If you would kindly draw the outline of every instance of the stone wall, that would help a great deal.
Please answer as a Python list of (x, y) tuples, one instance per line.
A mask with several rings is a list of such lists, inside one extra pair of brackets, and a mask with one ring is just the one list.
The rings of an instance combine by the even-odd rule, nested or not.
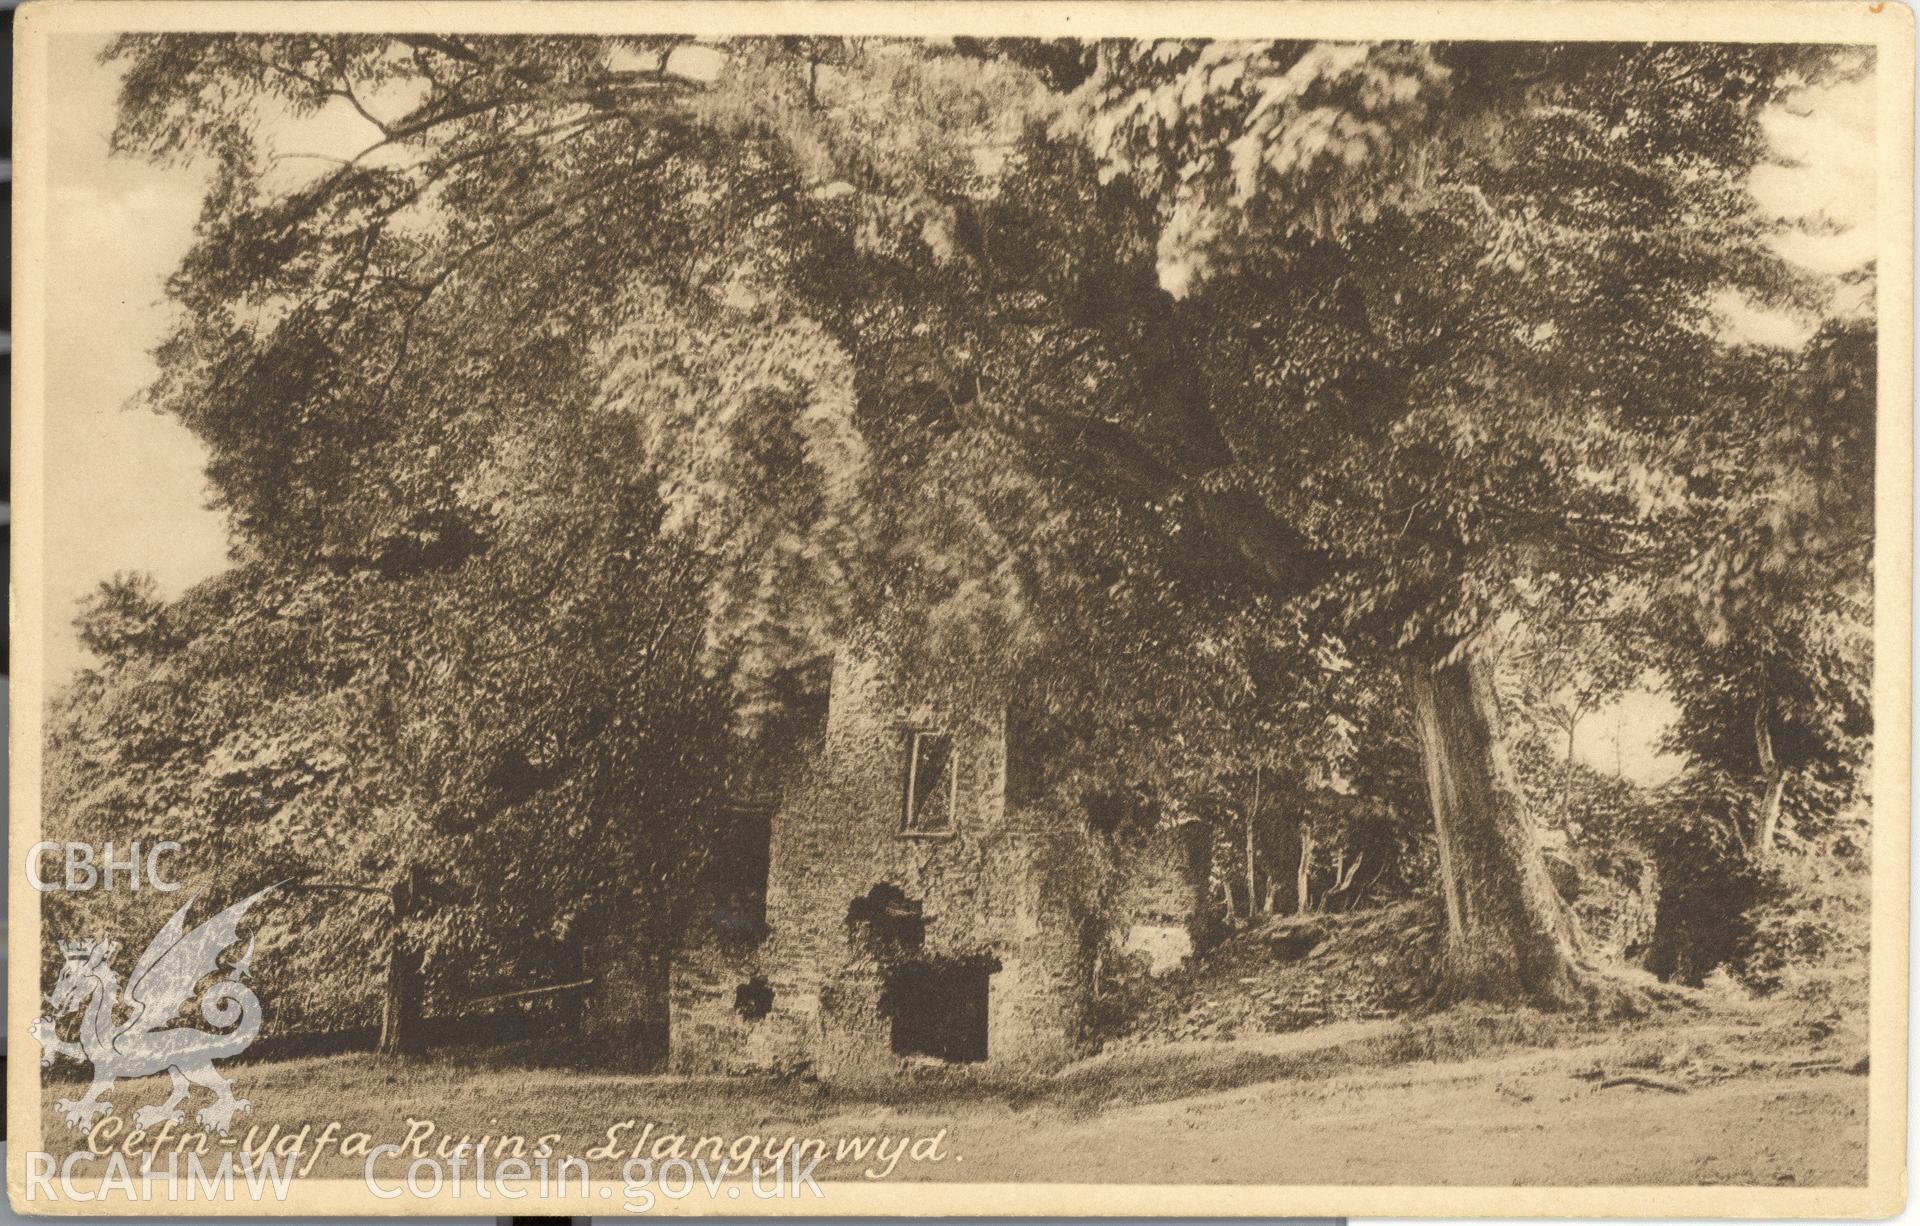
[[(771, 828), (765, 940), (753, 950), (725, 952), (703, 937), (675, 963), (672, 990), (671, 1066), (684, 1071), (807, 1066), (822, 1076), (843, 1079), (894, 1075), (903, 1065), (883, 1003), (902, 963), (988, 966), (986, 1064), (1059, 1064), (1082, 1050), (1091, 989), (1091, 943), (1071, 889), (1048, 877), (1070, 864), (1078, 828), (1053, 829), (1029, 814), (1010, 821), (1004, 800), (1006, 761), (1004, 703), (951, 704), (938, 709), (869, 655), (848, 651), (835, 660), (825, 736), (820, 755), (790, 782)], [(935, 834), (904, 831), (906, 737), (916, 729), (951, 733), (955, 781), (952, 829)], [(765, 1016), (746, 1020), (733, 1008), (735, 988), (757, 975), (774, 994)], [(895, 918), (913, 932), (903, 937), (886, 928)]]
[(631, 898), (598, 909), (577, 923), (577, 946), (571, 956), (557, 956), (549, 970), (552, 980), (592, 979), (592, 985), (580, 1000), (582, 1034), (596, 1049), (596, 1057), (610, 1067), (637, 1072), (654, 1071), (666, 1054), (668, 1023), (667, 987), (669, 963), (661, 918), (640, 899)]
[[(669, 993), (671, 1020), (668, 1042), (670, 1070), (687, 1073), (738, 1073), (752, 1071), (788, 1071), (808, 1066), (807, 1010), (794, 1008), (793, 979), (770, 972), (762, 956), (764, 948), (745, 948), (724, 942), (709, 932), (682, 946), (671, 969)], [(743, 1006), (742, 995), (762, 986), (771, 993), (771, 1003), (764, 1013)]]
[(1214, 935), (1209, 888), (1211, 861), (1211, 831), (1204, 823), (1190, 821), (1156, 828), (1117, 848), (1116, 860), (1120, 876), (1116, 914), (1116, 943), (1122, 955), (1143, 963), (1147, 973), (1158, 976), (1178, 968), (1207, 946)]

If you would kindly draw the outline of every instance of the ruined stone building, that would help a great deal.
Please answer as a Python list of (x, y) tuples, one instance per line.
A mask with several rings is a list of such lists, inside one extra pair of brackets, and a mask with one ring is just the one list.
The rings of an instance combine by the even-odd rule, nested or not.
[[(823, 716), (772, 804), (744, 821), (733, 874), (701, 919), (681, 935), (666, 975), (668, 1068), (691, 1073), (807, 1069), (828, 1079), (891, 1075), (916, 1060), (1003, 1067), (1057, 1067), (1087, 1050), (1102, 958), (1127, 960), (1158, 973), (1179, 965), (1201, 941), (1207, 897), (1206, 838), (1197, 828), (1162, 830), (1117, 851), (1090, 829), (1086, 814), (1009, 803), (1007, 723), (1004, 703), (933, 705), (870, 657), (843, 651), (808, 699)], [(1105, 898), (1093, 897), (1090, 883), (1118, 879)], [(1105, 874), (1092, 872), (1092, 857), (1104, 855)]]

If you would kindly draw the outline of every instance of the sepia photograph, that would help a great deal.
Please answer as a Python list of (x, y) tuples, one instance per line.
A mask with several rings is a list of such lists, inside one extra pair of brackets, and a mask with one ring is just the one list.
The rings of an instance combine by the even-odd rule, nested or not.
[(22, 7), (16, 72), (15, 369), (8, 1192), (19, 1213), (504, 1213), (1887, 1216), (1905, 1205), (1912, 518), (1913, 15), (1900, 4), (202, 4), (65, 1)]

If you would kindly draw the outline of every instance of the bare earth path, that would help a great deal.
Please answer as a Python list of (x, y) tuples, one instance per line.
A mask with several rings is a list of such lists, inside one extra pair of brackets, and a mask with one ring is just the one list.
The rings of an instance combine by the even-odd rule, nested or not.
[(1089, 1119), (1005, 1121), (956, 1142), (967, 1178), (988, 1181), (1058, 1180), (1063, 1169), (1088, 1182), (1503, 1185), (1766, 1185), (1833, 1186), (1866, 1182), (1866, 1078), (1836, 1072), (1750, 1075), (1679, 1094), (1627, 1085), (1603, 1089), (1569, 1075), (1580, 1062), (1559, 1054), (1528, 1053), (1489, 1061), (1381, 1070), (1307, 1083), (1272, 1082), (1165, 1103), (1124, 1109)]

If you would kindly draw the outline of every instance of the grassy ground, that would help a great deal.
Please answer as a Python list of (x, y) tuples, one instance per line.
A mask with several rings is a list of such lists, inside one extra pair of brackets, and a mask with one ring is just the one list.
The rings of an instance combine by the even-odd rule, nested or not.
[[(836, 1163), (831, 1152), (842, 1137), (924, 1138), (945, 1129), (941, 1162), (900, 1161), (891, 1178), (969, 1181), (1238, 1182), (1316, 1184), (1690, 1184), (1838, 1186), (1866, 1180), (1865, 1039), (1823, 1005), (1704, 996), (1701, 1004), (1635, 1024), (1585, 1022), (1527, 1012), (1450, 1012), (1422, 1018), (1336, 1022), (1292, 1033), (1120, 1046), (1044, 1080), (1016, 1084), (931, 1069), (876, 1092), (836, 1089), (798, 1080), (611, 1076), (514, 1066), (510, 1052), (483, 1058), (467, 1053), (400, 1064), (353, 1055), (230, 1068), (253, 1111), (235, 1132), (243, 1145), (334, 1121), (384, 1142), (404, 1139), (413, 1121), (431, 1121), (439, 1134), (557, 1133), (559, 1154), (585, 1154), (615, 1122), (636, 1118), (663, 1134), (822, 1138), (830, 1151), (822, 1176), (856, 1177), (876, 1156)], [(164, 1078), (121, 1085), (112, 1098), (121, 1116), (165, 1096)], [(51, 1102), (75, 1087), (49, 1085), (44, 1125), (50, 1148), (85, 1143), (56, 1119)], [(332, 1154), (312, 1169), (314, 1176), (357, 1177), (364, 1163)], [(595, 1165), (611, 1178), (617, 1162)]]

